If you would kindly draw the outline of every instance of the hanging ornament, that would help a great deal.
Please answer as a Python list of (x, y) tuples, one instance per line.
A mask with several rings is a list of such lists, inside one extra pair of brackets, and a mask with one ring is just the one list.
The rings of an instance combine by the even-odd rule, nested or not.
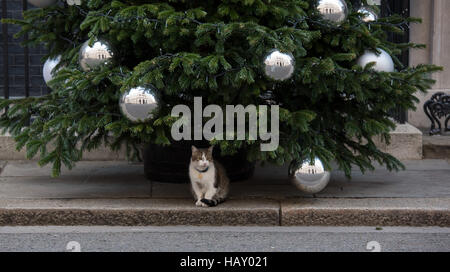
[(345, 0), (317, 0), (317, 8), (323, 18), (339, 25), (340, 24), (346, 20), (348, 16), (348, 8), (346, 3)]
[(377, 14), (372, 8), (363, 6), (358, 10), (358, 14), (359, 13), (363, 14), (362, 19), (362, 21), (367, 22), (372, 22), (378, 20), (378, 16)]
[(56, 0), (28, 0), (29, 3), (36, 7), (41, 8), (45, 8), (50, 6), (56, 3), (58, 1)]
[(90, 46), (88, 41), (85, 42), (80, 49), (79, 54), (79, 63), (83, 71), (88, 71), (102, 65), (110, 65), (113, 61), (114, 53), (112, 47), (108, 41), (102, 39), (98, 39)]
[(157, 98), (157, 90), (153, 87), (148, 88), (142, 87), (137, 87), (131, 89), (123, 94), (120, 99), (119, 104), (122, 113), (126, 118), (135, 123), (141, 122), (145, 122), (149, 120), (153, 117), (152, 111), (159, 107), (159, 102)]
[(372, 68), (376, 71), (381, 72), (394, 72), (394, 63), (391, 56), (385, 51), (382, 49), (378, 48), (377, 50), (381, 52), (379, 55), (375, 52), (374, 51), (366, 50), (364, 54), (358, 59), (357, 64), (363, 67), (363, 68), (368, 64), (372, 62), (376, 62), (375, 66)]
[(323, 190), (328, 184), (330, 180), (331, 173), (328, 171), (326, 171), (321, 160), (317, 156), (312, 164), (310, 160), (305, 160), (300, 166), (293, 169), (293, 167), (298, 164), (292, 163), (290, 168), (291, 178), (292, 183), (300, 190), (307, 193), (317, 193)]
[(47, 83), (52, 80), (59, 69), (58, 70), (54, 70), (55, 67), (59, 64), (61, 60), (61, 56), (59, 55), (58, 57), (52, 58), (47, 59), (43, 67), (43, 75), (45, 83)]
[(77, 6), (81, 5), (81, 0), (68, 0), (66, 1), (68, 5), (72, 6), (75, 5), (79, 5)]
[(278, 50), (274, 49), (265, 57), (263, 62), (264, 70), (265, 75), (270, 79), (278, 81), (284, 81), (290, 78), (293, 74), (295, 67), (295, 60), (293, 56), (289, 53), (283, 53)]

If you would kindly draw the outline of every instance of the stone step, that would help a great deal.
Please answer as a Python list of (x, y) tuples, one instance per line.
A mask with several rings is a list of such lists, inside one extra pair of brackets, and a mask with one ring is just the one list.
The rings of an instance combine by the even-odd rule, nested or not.
[(222, 226), (360, 226), (413, 226), (417, 227), (430, 226), (450, 227), (450, 203), (448, 198), (440, 199), (405, 199), (379, 198), (377, 199), (297, 199), (278, 201), (267, 199), (245, 200), (230, 200), (214, 208), (202, 208), (193, 206), (191, 199), (75, 199), (71, 200), (23, 199), (6, 199), (0, 200), (0, 226), (29, 226), (50, 225), (67, 226), (73, 225), (90, 226), (94, 225), (109, 226), (165, 226), (169, 225)]
[(425, 159), (443, 159), (450, 160), (450, 135), (442, 135), (430, 136), (424, 135), (423, 138), (423, 154)]

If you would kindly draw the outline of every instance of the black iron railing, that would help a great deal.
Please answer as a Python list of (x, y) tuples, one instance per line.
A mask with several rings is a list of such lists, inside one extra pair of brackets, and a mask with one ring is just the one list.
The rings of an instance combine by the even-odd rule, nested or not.
[[(41, 59), (46, 53), (45, 49), (41, 48), (34, 48), (22, 47), (20, 44), (27, 36), (16, 40), (13, 36), (20, 28), (15, 25), (1, 24), (1, 45), (0, 52), (1, 56), (0, 61), (0, 97), (8, 98), (21, 97), (38, 96), (46, 93), (49, 91), (43, 80), (42, 73), (42, 64)], [(22, 18), (22, 13), (29, 8), (28, 0), (1, 0), (1, 18)]]
[[(9, 97), (9, 47), (8, 42), (9, 38), (8, 31), (8, 25), (6, 24), (2, 24), (2, 46), (3, 74), (3, 90), (4, 96), (7, 100)], [(2, 18), (4, 18), (8, 17), (7, 6), (7, 2), (6, 0), (2, 0)]]
[[(400, 14), (406, 17), (410, 17), (410, 0), (381, 0), (381, 8), (382, 16), (393, 14)], [(389, 41), (396, 43), (408, 43), (410, 39), (409, 38), (409, 27), (405, 29), (405, 33), (402, 35), (391, 33), (389, 33)], [(395, 120), (403, 125), (407, 120), (407, 110), (400, 108), (396, 108), (390, 113)], [(399, 56), (400, 61), (406, 66), (410, 65), (409, 64), (409, 51), (404, 51), (401, 56)]]

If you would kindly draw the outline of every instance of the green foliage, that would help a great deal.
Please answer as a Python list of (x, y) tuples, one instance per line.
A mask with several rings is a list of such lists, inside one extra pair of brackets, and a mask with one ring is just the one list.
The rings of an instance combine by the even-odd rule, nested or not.
[[(214, 141), (226, 155), (245, 149), (249, 160), (267, 161), (281, 164), (318, 155), (328, 167), (332, 159), (349, 175), (353, 164), (363, 171), (373, 169), (372, 162), (377, 161), (392, 171), (401, 168), (400, 161), (378, 150), (373, 141), (376, 136), (389, 141), (389, 130), (395, 126), (387, 113), (395, 107), (413, 109), (416, 91), (425, 92), (433, 83), (428, 74), (441, 69), (434, 66), (403, 67), (395, 56), (405, 50), (423, 46), (412, 44), (394, 44), (387, 41), (387, 32), (402, 32), (402, 26), (418, 20), (399, 16), (383, 18), (373, 23), (362, 23), (359, 13), (353, 11), (346, 22), (339, 27), (328, 24), (319, 17), (311, 0), (248, 0), (188, 1), (184, 0), (156, 1), (132, 0), (113, 1), (85, 0), (81, 6), (56, 5), (45, 9), (35, 9), (25, 12), (23, 20), (3, 20), (22, 26), (17, 36), (29, 35), (28, 45), (46, 44), (51, 57), (62, 54), (62, 69), (51, 83), (52, 93), (42, 97), (13, 100), (0, 100), (0, 110), (9, 108), (0, 117), (0, 127), (15, 137), (18, 149), (26, 148), (28, 158), (41, 154), (40, 165), (52, 163), (54, 167), (53, 176), (59, 175), (62, 164), (70, 168), (82, 158), (83, 152), (105, 145), (115, 150), (125, 146), (131, 158), (139, 158), (140, 145), (149, 143), (170, 145), (170, 127), (176, 120), (170, 116), (171, 105), (192, 103), (194, 96), (203, 96), (204, 103), (221, 105), (252, 104), (260, 105), (267, 103), (267, 95), (280, 106), (280, 148), (273, 152), (259, 152), (260, 141)], [(164, 103), (153, 121), (143, 124), (132, 124), (120, 114), (118, 103), (120, 94), (131, 87), (152, 84), (159, 89)], [(113, 44), (118, 53), (115, 65), (86, 72), (80, 70), (77, 62), (79, 48), (84, 41), (102, 36)], [(297, 61), (294, 79), (281, 83), (273, 82), (262, 76), (261, 59), (272, 48), (292, 53)], [(355, 66), (356, 60), (365, 50), (382, 48), (395, 57), (398, 73), (376, 73), (368, 67)], [(35, 119), (28, 127), (29, 118)]]

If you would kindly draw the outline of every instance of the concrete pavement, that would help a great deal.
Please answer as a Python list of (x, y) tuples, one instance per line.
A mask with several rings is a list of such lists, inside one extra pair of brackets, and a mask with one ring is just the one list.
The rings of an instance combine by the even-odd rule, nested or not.
[(151, 182), (144, 178), (142, 165), (117, 161), (113, 162), (82, 162), (71, 172), (63, 171), (63, 175), (56, 179), (49, 178), (50, 169), (37, 167), (34, 162), (13, 161), (0, 163), (0, 225), (215, 225), (260, 225), (269, 226), (290, 225), (355, 226), (359, 225), (376, 226), (450, 226), (450, 163), (445, 160), (426, 160), (422, 161), (405, 161), (407, 171), (390, 173), (379, 166), (374, 172), (364, 175), (355, 169), (352, 180), (347, 180), (342, 172), (333, 172), (331, 183), (325, 190), (314, 197), (300, 192), (287, 181), (287, 169), (283, 167), (258, 168), (254, 177), (249, 181), (232, 183), (230, 199), (219, 207), (208, 209), (194, 207), (188, 184), (167, 184)]
[[(72, 171), (64, 170), (60, 178), (49, 178), (51, 171), (49, 166), (41, 168), (34, 161), (14, 161), (0, 162), (0, 186), (0, 199), (25, 199), (29, 198), (46, 199), (113, 198), (191, 198), (188, 184), (172, 184), (151, 182), (144, 178), (143, 165), (117, 161), (82, 161)], [(389, 172), (381, 167), (376, 167), (376, 171), (363, 174), (355, 169), (352, 174), (352, 179), (348, 180), (342, 172), (333, 172), (330, 184), (325, 190), (315, 196), (320, 198), (450, 198), (450, 159), (448, 160), (436, 160), (404, 161), (407, 171)], [(299, 197), (311, 199), (311, 195), (300, 192), (292, 186), (287, 178), (287, 167), (277, 167), (271, 166), (265, 167), (257, 166), (254, 177), (248, 181), (232, 183), (231, 188), (231, 198), (261, 198), (282, 199)]]

